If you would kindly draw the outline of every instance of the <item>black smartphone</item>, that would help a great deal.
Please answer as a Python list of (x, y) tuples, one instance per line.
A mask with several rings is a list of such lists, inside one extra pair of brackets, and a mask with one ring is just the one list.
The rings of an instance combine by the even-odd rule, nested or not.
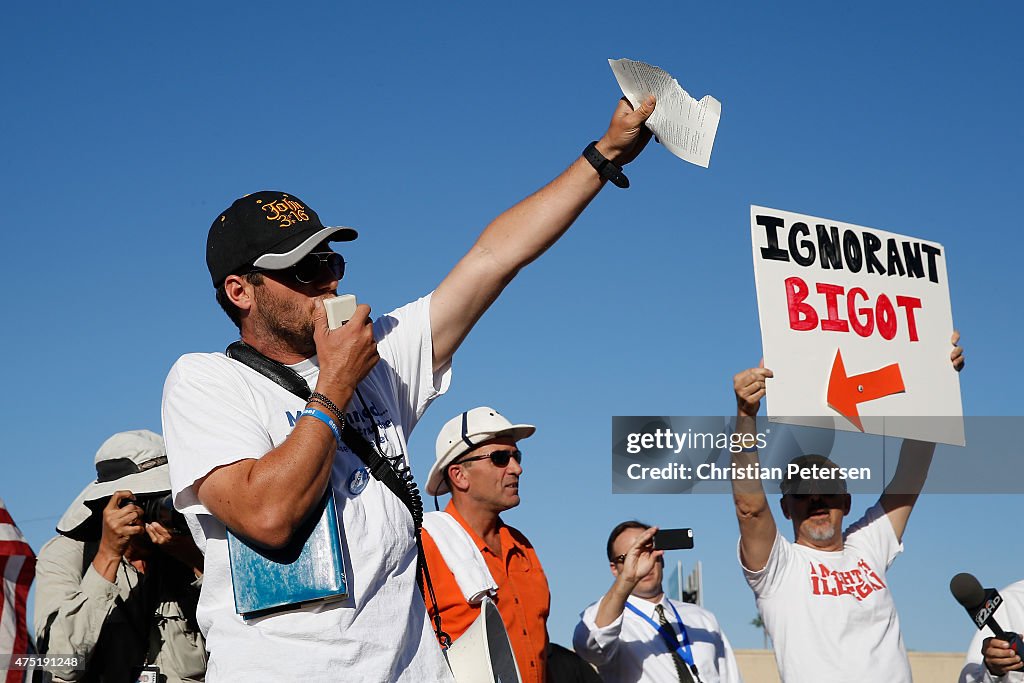
[(693, 532), (691, 528), (681, 528), (677, 529), (660, 529), (654, 534), (653, 541), (653, 545), (655, 549), (663, 550), (690, 549), (694, 548), (693, 539)]

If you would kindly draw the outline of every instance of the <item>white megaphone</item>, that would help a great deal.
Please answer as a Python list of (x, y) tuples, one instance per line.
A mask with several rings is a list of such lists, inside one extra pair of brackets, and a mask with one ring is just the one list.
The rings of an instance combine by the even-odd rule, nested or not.
[(493, 602), (485, 597), (481, 603), (481, 613), (467, 631), (452, 644), (447, 651), (448, 662), (457, 683), (522, 683), (517, 664), (502, 618)]

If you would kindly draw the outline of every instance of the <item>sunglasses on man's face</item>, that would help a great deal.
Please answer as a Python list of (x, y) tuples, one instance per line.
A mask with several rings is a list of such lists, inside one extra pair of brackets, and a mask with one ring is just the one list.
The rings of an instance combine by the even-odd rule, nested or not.
[(308, 285), (317, 282), (323, 282), (335, 280), (341, 280), (344, 276), (346, 264), (342, 256), (332, 251), (325, 252), (310, 252), (296, 263), (288, 268), (277, 270), (254, 268), (252, 272), (291, 273), (300, 284)]
[[(619, 555), (618, 555), (613, 558), (613, 564), (619, 564), (624, 562), (628, 554), (624, 553)], [(664, 560), (663, 557), (659, 557), (657, 562), (664, 564)]]
[(475, 461), (484, 460), (489, 458), (494, 465), (500, 468), (507, 467), (513, 458), (517, 463), (521, 463), (522, 457), (522, 452), (517, 448), (512, 450), (497, 450), (486, 454), (464, 459), (452, 464), (462, 464)]

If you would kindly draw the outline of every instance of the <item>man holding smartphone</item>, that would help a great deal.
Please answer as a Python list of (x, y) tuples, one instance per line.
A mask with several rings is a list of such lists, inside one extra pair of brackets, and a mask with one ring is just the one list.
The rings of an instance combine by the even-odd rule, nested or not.
[[(635, 111), (622, 99), (605, 134), (553, 181), (497, 217), (431, 294), (371, 322), (369, 306), (360, 304), (348, 323), (334, 330), (328, 327), (323, 300), (335, 297), (345, 262), (328, 244), (357, 238), (351, 227), (324, 227), (316, 213), (296, 196), (269, 190), (240, 198), (214, 220), (207, 238), (207, 263), (218, 300), (252, 350), (304, 380), (313, 391), (307, 402), (257, 371), (220, 353), (186, 354), (172, 367), (164, 387), (163, 416), (175, 506), (186, 515), (207, 562), (198, 615), (210, 654), (208, 680), (281, 680), (448, 681), (452, 678), (429, 625), (417, 582), (417, 547), (412, 516), (404, 503), (343, 442), (346, 428), (356, 430), (400, 472), (408, 471), (406, 438), (429, 404), (448, 387), (452, 356), (478, 320), (518, 272), (558, 240), (607, 182), (626, 185), (620, 169), (640, 153), (652, 135), (643, 125), (655, 108), (653, 96)], [(256, 547), (285, 548), (330, 487), (333, 491), (346, 546), (348, 598), (328, 604), (307, 605), (259, 618), (243, 619), (235, 610), (226, 537), (227, 529)]]
[(696, 605), (670, 600), (663, 592), (664, 550), (655, 548), (653, 541), (657, 528), (633, 520), (620, 523), (612, 531), (606, 544), (610, 570), (615, 579), (612, 586), (602, 599), (585, 610), (576, 628), (573, 641), (576, 652), (597, 668), (606, 683), (621, 681), (659, 683), (736, 683), (742, 681), (732, 648), (712, 613)]

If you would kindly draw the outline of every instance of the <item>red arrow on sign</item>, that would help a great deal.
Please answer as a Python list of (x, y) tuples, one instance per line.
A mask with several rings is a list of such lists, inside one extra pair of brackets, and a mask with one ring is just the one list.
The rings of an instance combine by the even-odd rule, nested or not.
[(853, 376), (847, 376), (840, 349), (837, 353), (830, 374), (827, 395), (827, 402), (829, 406), (851, 421), (860, 431), (864, 432), (857, 406), (861, 403), (904, 392), (905, 388), (899, 365), (895, 363), (873, 371)]

